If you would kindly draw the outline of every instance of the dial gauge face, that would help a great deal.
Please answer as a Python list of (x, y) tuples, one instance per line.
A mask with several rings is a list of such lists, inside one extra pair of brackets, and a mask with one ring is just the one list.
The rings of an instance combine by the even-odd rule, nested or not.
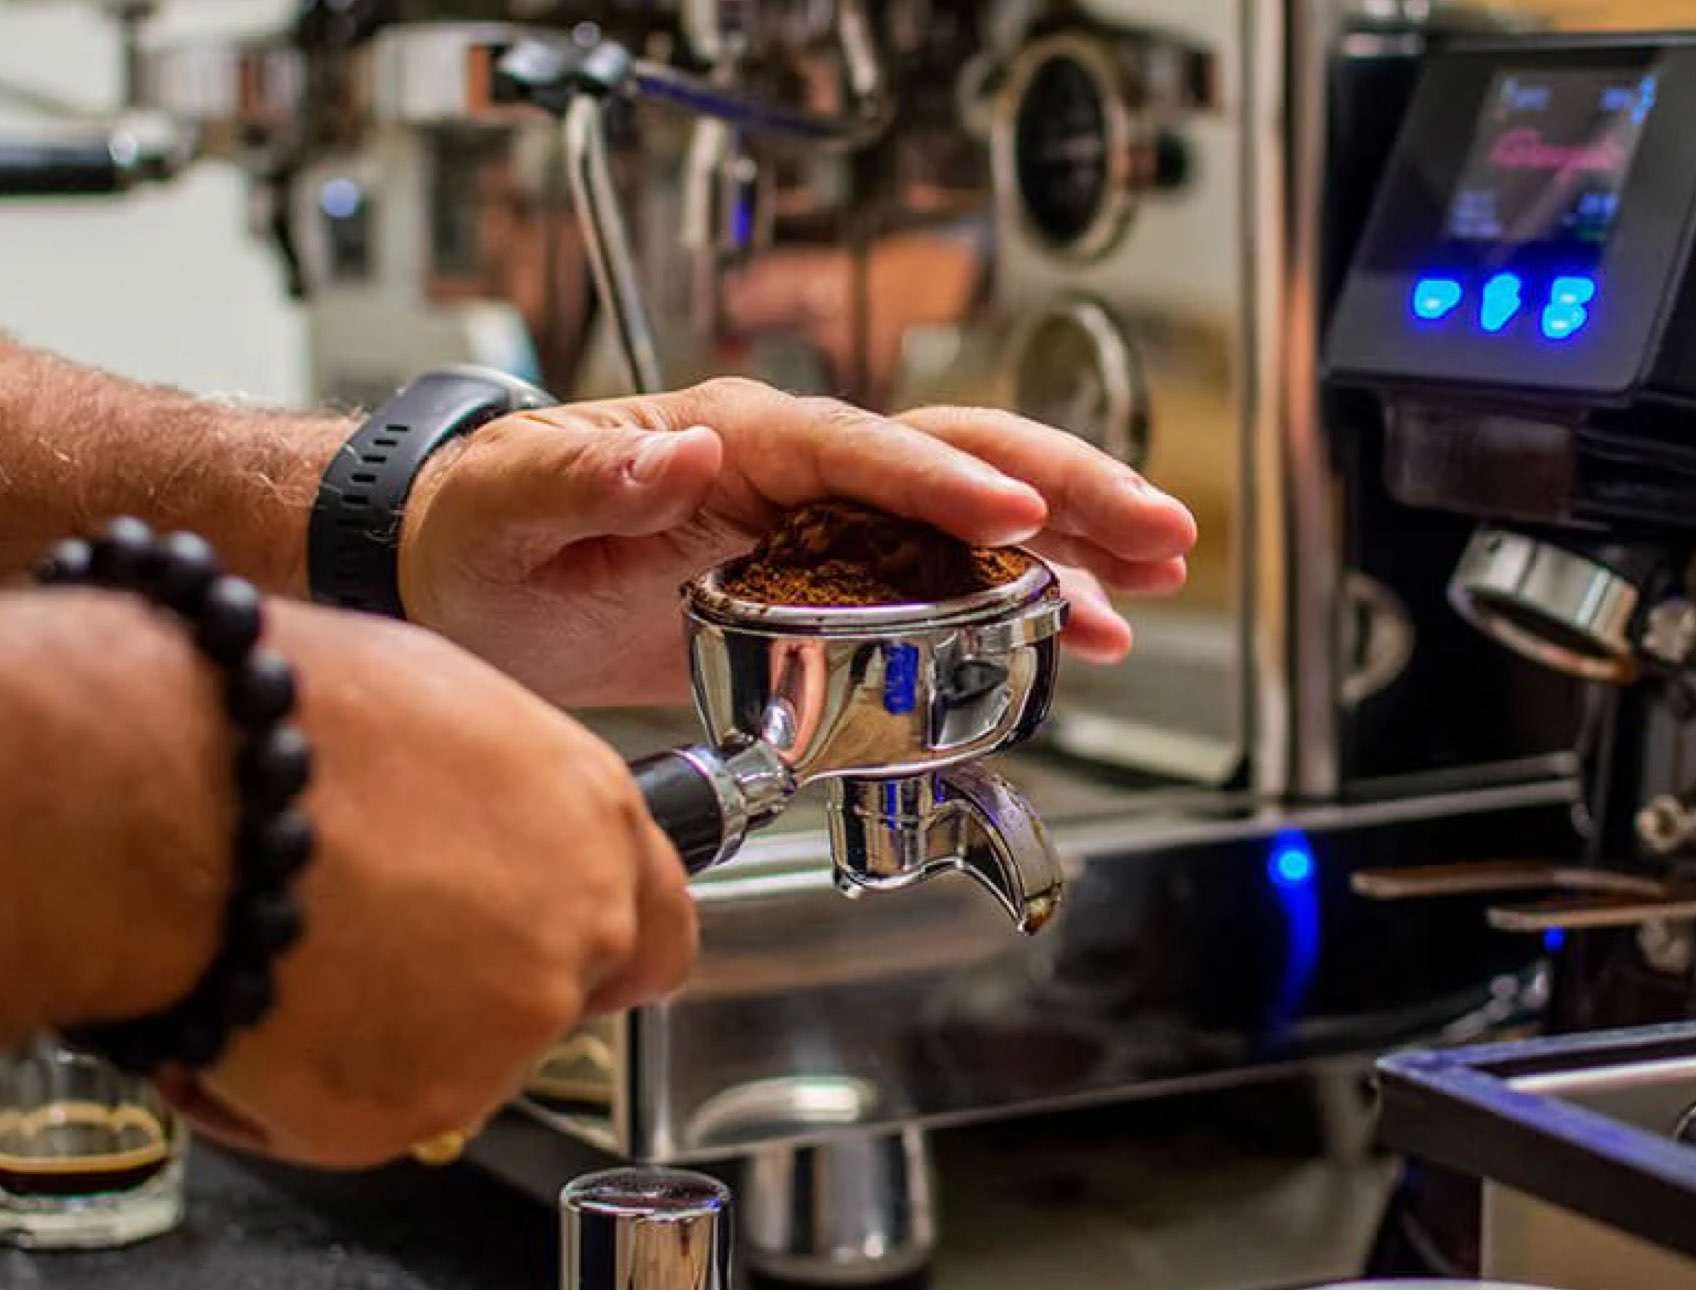
[(1150, 132), (1139, 77), (1114, 46), (1082, 33), (1060, 33), (1030, 46), (1019, 56), (997, 102), (992, 129), (997, 184), (1004, 210), (1032, 240), (1069, 260), (1089, 262), (1113, 250), (1128, 227), (1147, 168)]
[(1131, 341), (1107, 311), (1091, 301), (1075, 301), (1041, 315), (1016, 342), (1013, 369), (1015, 407), (1024, 416), (1067, 430), (1129, 465), (1140, 468), (1147, 458), (1149, 421), (1146, 386)]
[(1030, 222), (1048, 241), (1066, 247), (1081, 239), (1099, 220), (1113, 184), (1108, 90), (1095, 71), (1068, 53), (1049, 56), (1034, 71), (1018, 108), (1014, 130), (1015, 168), (1019, 193)]

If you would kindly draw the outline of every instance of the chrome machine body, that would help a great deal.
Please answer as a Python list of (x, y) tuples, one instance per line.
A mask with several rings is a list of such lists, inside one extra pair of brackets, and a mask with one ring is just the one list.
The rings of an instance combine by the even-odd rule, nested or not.
[[(1004, 758), (1008, 778), (1043, 817), (1068, 889), (1063, 913), (1028, 942), (969, 884), (941, 880), (876, 903), (840, 900), (829, 835), (880, 873), (879, 820), (839, 776), (834, 807), (803, 793), (730, 864), (698, 880), (704, 958), (680, 996), (565, 1038), (516, 1111), (478, 1150), (490, 1166), (518, 1175), (512, 1155), (571, 1137), (647, 1163), (750, 1158), (757, 1185), (741, 1198), (754, 1257), (802, 1278), (864, 1280), (921, 1262), (932, 1233), (922, 1127), (1306, 1068), (1341, 1071), (1406, 1038), (1487, 1032), (1538, 1004), (1541, 945), (1488, 928), (1475, 902), (1376, 904), (1350, 892), (1352, 872), (1475, 858), (1541, 860), (1572, 850), (1574, 683), (1479, 641), (1442, 594), (1473, 528), (1464, 517), (1404, 506), (1385, 488), (1382, 447), (1320, 381), (1321, 338), (1425, 49), (1447, 29), (1554, 16), (1561, 0), (1514, 0), (1491, 13), (1391, 0), (486, 0), (305, 4), (296, 27), (256, 46), (138, 51), (137, 101), (190, 128), (202, 151), (250, 167), (265, 231), (295, 269), (323, 397), (370, 404), (426, 366), (484, 362), (581, 399), (738, 372), (891, 410), (938, 401), (1008, 406), (1074, 431), (1138, 466), (1194, 506), (1203, 535), (1187, 592), (1169, 604), (1130, 605), (1139, 649), (1122, 668), (1061, 667), (1046, 728)], [(886, 1196), (874, 1228), (809, 1252), (790, 1220), (817, 1177)], [(514, 50), (533, 40), (582, 53), (614, 44), (633, 62), (550, 103), (514, 71)], [(902, 812), (935, 815), (937, 853), (953, 856), (984, 803), (954, 770), (912, 781)], [(688, 713), (628, 712), (590, 718), (629, 756), (699, 737)], [(717, 720), (712, 734), (751, 733), (746, 712)], [(555, 1186), (576, 1163), (525, 1174)]]

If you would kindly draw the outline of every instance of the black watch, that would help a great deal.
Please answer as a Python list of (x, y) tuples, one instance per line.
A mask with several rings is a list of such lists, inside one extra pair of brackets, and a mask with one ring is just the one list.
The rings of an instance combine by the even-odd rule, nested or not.
[(510, 412), (556, 403), (538, 387), (494, 371), (466, 367), (434, 371), (411, 383), (369, 417), (341, 449), (324, 473), (308, 529), (308, 574), (310, 594), (317, 602), (404, 619), (398, 579), (398, 548), (403, 514), (417, 475), (431, 455), (448, 442)]

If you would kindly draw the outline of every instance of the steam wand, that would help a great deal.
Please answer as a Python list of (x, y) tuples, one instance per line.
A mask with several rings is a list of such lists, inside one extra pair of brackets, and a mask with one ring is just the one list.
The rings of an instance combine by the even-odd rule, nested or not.
[(857, 93), (855, 108), (838, 116), (819, 115), (743, 95), (659, 63), (638, 58), (610, 39), (586, 45), (530, 39), (515, 44), (498, 62), (499, 93), (512, 100), (530, 103), (562, 119), (567, 170), (600, 300), (610, 313), (633, 390), (639, 393), (659, 393), (663, 383), (657, 347), (608, 158), (606, 121), (607, 105), (615, 96), (642, 97), (668, 102), (703, 117), (722, 121), (742, 131), (822, 147), (852, 149), (870, 143), (888, 127), (892, 106), (858, 3), (845, 3), (839, 25)]

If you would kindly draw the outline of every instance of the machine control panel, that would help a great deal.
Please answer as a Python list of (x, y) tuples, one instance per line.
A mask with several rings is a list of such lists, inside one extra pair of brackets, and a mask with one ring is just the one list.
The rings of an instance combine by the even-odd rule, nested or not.
[(1430, 57), (1331, 321), (1327, 353), (1330, 376), (1343, 384), (1472, 386), (1604, 403), (1626, 401), (1651, 377), (1665, 325), (1685, 286), (1696, 188), (1696, 150), (1689, 130), (1696, 119), (1696, 42), (1672, 38), (1616, 41), (1523, 38), (1451, 47)]

